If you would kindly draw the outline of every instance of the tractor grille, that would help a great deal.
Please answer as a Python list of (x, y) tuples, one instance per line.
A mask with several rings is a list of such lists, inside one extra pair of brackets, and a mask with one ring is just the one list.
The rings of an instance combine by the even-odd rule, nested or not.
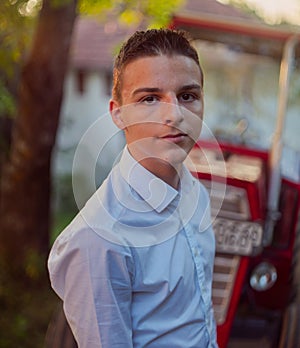
[(215, 318), (218, 325), (221, 325), (226, 319), (228, 308), (230, 301), (235, 279), (239, 266), (240, 261), (240, 257), (236, 255), (226, 255), (217, 253), (215, 258), (213, 279), (212, 290), (212, 299), (214, 308)]

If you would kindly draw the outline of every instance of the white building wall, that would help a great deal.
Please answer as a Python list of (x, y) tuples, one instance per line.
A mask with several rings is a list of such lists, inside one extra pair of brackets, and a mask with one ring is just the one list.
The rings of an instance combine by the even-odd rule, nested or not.
[(76, 72), (70, 70), (65, 81), (65, 90), (56, 144), (53, 159), (53, 173), (55, 180), (59, 182), (60, 178), (72, 177), (73, 181), (73, 193), (78, 206), (81, 207), (91, 195), (107, 175), (113, 164), (115, 159), (120, 152), (124, 145), (124, 140), (123, 133), (114, 125), (108, 112), (108, 108), (110, 97), (106, 83), (107, 79), (104, 72), (86, 72), (84, 76), (84, 93), (79, 92)]

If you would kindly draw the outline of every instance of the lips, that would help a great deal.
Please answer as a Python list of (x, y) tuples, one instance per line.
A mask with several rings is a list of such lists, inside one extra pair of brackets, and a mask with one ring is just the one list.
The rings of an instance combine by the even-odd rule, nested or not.
[(183, 141), (187, 136), (187, 134), (183, 133), (174, 133), (176, 134), (171, 133), (160, 137), (161, 139), (175, 143), (177, 143)]

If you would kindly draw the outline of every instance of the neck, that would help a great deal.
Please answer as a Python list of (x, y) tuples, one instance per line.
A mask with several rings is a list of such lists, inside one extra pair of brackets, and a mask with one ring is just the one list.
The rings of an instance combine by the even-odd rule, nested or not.
[(135, 153), (133, 153), (131, 148), (129, 151), (134, 158), (138, 162), (145, 168), (153, 174), (165, 182), (172, 187), (177, 190), (179, 189), (180, 178), (182, 167), (182, 163), (177, 164), (173, 165), (168, 162), (163, 160), (163, 159), (151, 157), (144, 158), (139, 156)]
[(177, 190), (179, 189), (179, 186), (181, 170), (182, 165), (175, 167), (169, 163), (166, 162), (162, 160), (155, 158), (148, 158), (140, 161), (139, 162), (142, 166), (148, 170), (153, 174), (165, 182), (172, 187)]

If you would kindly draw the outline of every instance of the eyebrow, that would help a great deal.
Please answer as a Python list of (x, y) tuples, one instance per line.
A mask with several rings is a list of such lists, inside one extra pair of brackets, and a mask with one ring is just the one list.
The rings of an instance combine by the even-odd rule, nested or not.
[(201, 91), (202, 89), (201, 85), (196, 83), (192, 83), (194, 84), (185, 85), (180, 88), (180, 91), (197, 89), (197, 90)]
[(137, 88), (139, 89), (134, 90), (132, 94), (135, 95), (139, 94), (140, 93), (161, 93), (162, 91), (163, 90), (159, 88), (143, 87), (141, 88)]
[[(132, 95), (136, 95), (140, 93), (160, 93), (164, 91), (160, 88), (152, 87), (142, 87), (133, 91)], [(200, 91), (202, 90), (202, 89), (201, 85), (194, 83), (195, 84), (191, 84), (185, 85), (180, 87), (179, 91), (190, 90), (196, 89)]]

